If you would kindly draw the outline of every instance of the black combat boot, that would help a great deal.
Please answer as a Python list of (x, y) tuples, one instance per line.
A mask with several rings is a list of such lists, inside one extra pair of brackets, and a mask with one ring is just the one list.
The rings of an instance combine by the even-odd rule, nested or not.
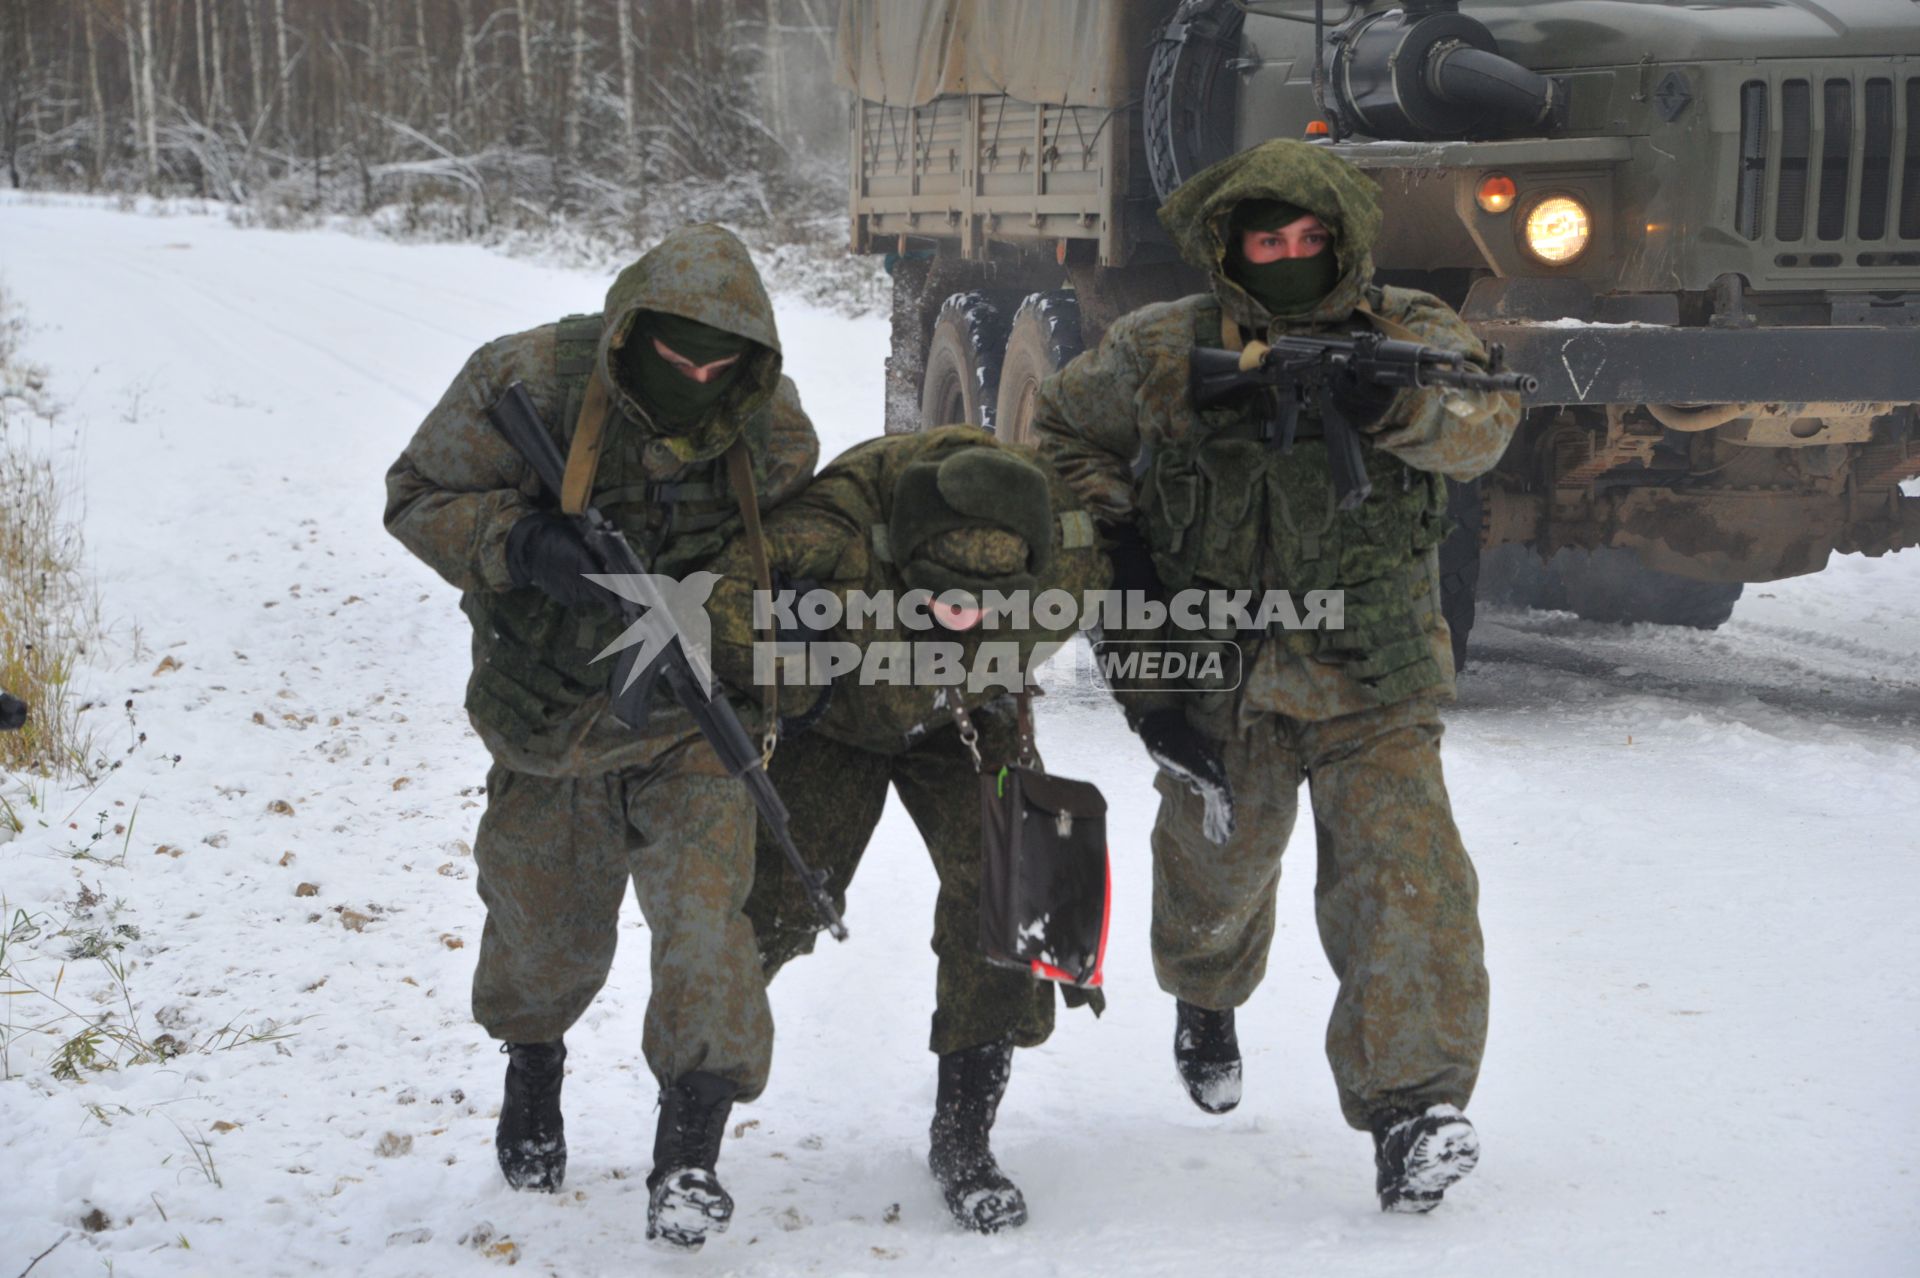
[(1242, 1092), (1242, 1062), (1236, 1034), (1233, 1009), (1214, 1011), (1177, 999), (1174, 1050), (1177, 1068), (1191, 1100), (1206, 1113), (1223, 1114), (1238, 1106)]
[(564, 1180), (567, 1157), (560, 1100), (566, 1050), (562, 1041), (529, 1044), (503, 1043), (500, 1051), (509, 1056), (502, 1106), (496, 1132), (496, 1156), (507, 1183), (514, 1189), (557, 1193)]
[(1438, 1103), (1421, 1112), (1394, 1108), (1375, 1115), (1371, 1124), (1376, 1152), (1376, 1186), (1382, 1210), (1413, 1214), (1427, 1213), (1439, 1204), (1446, 1189), (1476, 1168), (1480, 1150), (1476, 1130), (1456, 1106)]
[(989, 1147), (990, 1133), (1010, 1076), (1013, 1045), (1008, 1037), (939, 1057), (936, 1113), (931, 1124), (929, 1166), (940, 1185), (949, 1210), (960, 1225), (985, 1234), (1026, 1224), (1027, 1212), (1022, 1192), (1000, 1170)]
[(686, 1074), (662, 1091), (654, 1149), (654, 1167), (647, 1180), (650, 1193), (646, 1239), (680, 1250), (698, 1251), (708, 1235), (726, 1231), (734, 1205), (713, 1171), (738, 1085), (717, 1075), (701, 1071)]

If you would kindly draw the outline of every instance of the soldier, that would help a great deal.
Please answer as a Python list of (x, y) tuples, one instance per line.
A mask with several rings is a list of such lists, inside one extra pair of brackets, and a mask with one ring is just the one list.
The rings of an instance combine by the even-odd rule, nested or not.
[(756, 1099), (767, 1082), (774, 1028), (744, 903), (753, 878), (754, 807), (678, 704), (656, 693), (647, 730), (633, 733), (609, 713), (610, 663), (594, 659), (622, 630), (621, 619), (583, 574), (599, 571), (567, 518), (542, 497), (531, 469), (487, 420), (488, 405), (519, 379), (597, 507), (625, 532), (653, 572), (681, 577), (701, 567), (741, 525), (747, 502), (770, 507), (802, 488), (817, 461), (818, 442), (782, 365), (772, 308), (744, 246), (726, 230), (705, 224), (674, 231), (615, 279), (601, 314), (579, 315), (492, 342), (474, 354), (388, 474), (387, 528), (459, 590), (475, 635), (466, 709), (494, 760), (474, 851), (487, 915), (473, 987), (473, 1015), (510, 1058), (495, 1145), (503, 1175), (515, 1189), (559, 1190), (567, 1162), (560, 1102), (566, 1032), (602, 986), (612, 963), (620, 904), (630, 877), (652, 936), (652, 983), (642, 1048), (661, 1089), (646, 1235), (691, 1250), (727, 1225), (733, 1205), (713, 1172), (730, 1105)]
[(1317, 421), (1306, 417), (1290, 453), (1263, 439), (1255, 411), (1194, 410), (1188, 395), (1188, 352), (1197, 345), (1234, 349), (1275, 332), (1345, 333), (1369, 324), (1391, 336), (1462, 350), (1484, 364), (1485, 350), (1448, 306), (1424, 293), (1373, 284), (1370, 250), (1381, 221), (1374, 185), (1344, 161), (1310, 144), (1275, 140), (1216, 164), (1177, 189), (1160, 213), (1186, 260), (1209, 274), (1210, 292), (1144, 308), (1114, 323), (1101, 343), (1040, 387), (1036, 421), (1040, 449), (1103, 524), (1121, 587), (1343, 590), (1344, 628), (1243, 633), (1245, 682), (1232, 693), (1123, 693), (1130, 723), (1159, 767), (1151, 943), (1159, 984), (1176, 997), (1175, 1062), (1193, 1102), (1216, 1114), (1240, 1099), (1241, 1062), (1232, 1013), (1261, 982), (1272, 937), (1280, 858), (1293, 828), (1301, 777), (1311, 786), (1318, 850), (1316, 912), (1322, 943), (1340, 982), (1326, 1043), (1346, 1121), (1373, 1134), (1382, 1209), (1424, 1213), (1477, 1161), (1478, 1139), (1463, 1115), (1484, 1049), (1488, 990), (1476, 913), (1477, 881), (1452, 819), (1440, 767), (1438, 702), (1454, 692), (1449, 633), (1439, 610), (1436, 549), (1445, 532), (1445, 477), (1467, 481), (1495, 465), (1519, 419), (1517, 396), (1336, 384), (1332, 406), (1365, 433), (1373, 496), (1351, 512), (1338, 510)]
[[(929, 1163), (957, 1222), (986, 1234), (1026, 1222), (1024, 1195), (998, 1168), (988, 1140), (1016, 1047), (1033, 1047), (1049, 1038), (1055, 1017), (1052, 984), (986, 960), (980, 943), (981, 767), (994, 771), (1031, 750), (1031, 728), (1021, 731), (1004, 685), (865, 683), (851, 671), (821, 689), (783, 690), (781, 700), (815, 702), (805, 734), (788, 733), (769, 770), (791, 812), (795, 839), (824, 870), (839, 905), (882, 812), (890, 783), (915, 821), (940, 878), (932, 938), (938, 964), (930, 1046), (940, 1059)], [(870, 440), (840, 455), (804, 492), (770, 518), (765, 535), (773, 567), (785, 581), (845, 595), (858, 590), (873, 598), (923, 590), (941, 595), (929, 608), (939, 628), (920, 632), (843, 623), (822, 637), (856, 645), (933, 640), (958, 644), (961, 668), (974, 669), (983, 643), (1016, 646), (1015, 687), (1040, 651), (1071, 638), (1074, 629), (1047, 630), (1037, 615), (1021, 630), (1013, 617), (985, 617), (961, 596), (1098, 590), (1109, 572), (1090, 519), (1060, 480), (1033, 462), (1030, 450), (1002, 444), (968, 426)], [(812, 951), (817, 926), (806, 896), (772, 839), (762, 839), (749, 912), (770, 979), (788, 959)], [(754, 680), (748, 552), (738, 543), (714, 566), (725, 575), (710, 604), (716, 672), (740, 687)], [(1067, 988), (1066, 999), (1101, 1006), (1098, 993)], [(956, 708), (978, 735), (970, 741)]]

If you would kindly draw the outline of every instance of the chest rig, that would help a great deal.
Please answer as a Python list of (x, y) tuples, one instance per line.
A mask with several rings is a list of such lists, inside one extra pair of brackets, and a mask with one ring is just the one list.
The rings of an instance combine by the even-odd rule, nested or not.
[[(562, 443), (569, 453), (567, 494), (592, 503), (624, 533), (652, 573), (680, 577), (709, 562), (743, 525), (740, 500), (728, 474), (728, 455), (679, 466), (647, 455), (652, 443), (614, 410), (599, 445), (576, 465), (573, 436), (593, 385), (602, 316), (583, 313), (557, 323), (556, 372)], [(618, 613), (598, 608), (565, 608), (532, 587), (495, 594), (471, 592), (463, 601), (476, 630), (475, 672), (468, 686), (467, 708), (473, 716), (518, 746), (564, 724), (589, 700), (606, 693), (615, 662), (596, 659), (626, 628)], [(772, 414), (764, 407), (752, 415), (742, 432), (754, 491), (763, 490)]]
[[(1161, 580), (1170, 589), (1256, 590), (1287, 590), (1299, 607), (1307, 591), (1340, 591), (1343, 607), (1339, 628), (1208, 633), (1210, 638), (1267, 641), (1298, 655), (1338, 664), (1387, 703), (1445, 682), (1427, 633), (1439, 611), (1437, 548), (1447, 533), (1445, 478), (1412, 469), (1380, 448), (1362, 450), (1373, 495), (1350, 510), (1340, 510), (1318, 414), (1303, 411), (1291, 447), (1268, 435), (1273, 426), (1253, 404), (1200, 411), (1184, 401), (1170, 411), (1170, 437), (1158, 441), (1136, 481), (1136, 502)], [(1191, 320), (1191, 344), (1232, 349), (1239, 337), (1215, 303), (1197, 306)]]

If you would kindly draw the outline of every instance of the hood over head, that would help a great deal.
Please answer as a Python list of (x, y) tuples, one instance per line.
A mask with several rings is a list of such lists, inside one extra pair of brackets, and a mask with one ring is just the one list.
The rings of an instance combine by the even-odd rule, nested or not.
[[(677, 228), (619, 274), (607, 293), (597, 365), (623, 416), (666, 445), (682, 462), (700, 461), (719, 455), (737, 438), (748, 417), (769, 401), (779, 386), (782, 356), (772, 305), (745, 246), (731, 232), (711, 223)], [(742, 337), (752, 344), (720, 398), (689, 426), (668, 426), (649, 406), (622, 351), (630, 340), (647, 340), (645, 312), (678, 317)]]
[(1032, 590), (1053, 561), (1053, 508), (1046, 475), (1033, 463), (994, 444), (979, 442), (982, 436), (970, 427), (956, 427), (922, 436), (927, 445), (899, 472), (885, 498), (890, 550), (908, 587), (933, 591), (960, 590), (977, 596), (986, 590)]
[[(1230, 318), (1248, 328), (1263, 330), (1276, 319), (1288, 323), (1332, 322), (1346, 318), (1360, 302), (1373, 273), (1371, 249), (1380, 232), (1381, 216), (1376, 184), (1357, 168), (1318, 145), (1289, 140), (1272, 140), (1220, 161), (1190, 178), (1170, 195), (1158, 215), (1188, 263), (1207, 272), (1212, 289)], [(1236, 206), (1245, 201), (1281, 201), (1315, 214), (1332, 233), (1339, 276), (1329, 293), (1301, 313), (1275, 316), (1225, 273), (1229, 223)]]

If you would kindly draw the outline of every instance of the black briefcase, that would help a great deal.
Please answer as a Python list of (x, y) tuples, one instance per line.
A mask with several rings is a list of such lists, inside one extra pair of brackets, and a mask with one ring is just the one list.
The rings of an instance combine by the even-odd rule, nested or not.
[(1092, 783), (1054, 776), (1034, 767), (1012, 765), (982, 776), (982, 834), (981, 939), (987, 957), (994, 963), (1024, 969), (1037, 977), (1086, 988), (1100, 987), (1109, 920), (1110, 872), (1105, 826), (1106, 800)]

